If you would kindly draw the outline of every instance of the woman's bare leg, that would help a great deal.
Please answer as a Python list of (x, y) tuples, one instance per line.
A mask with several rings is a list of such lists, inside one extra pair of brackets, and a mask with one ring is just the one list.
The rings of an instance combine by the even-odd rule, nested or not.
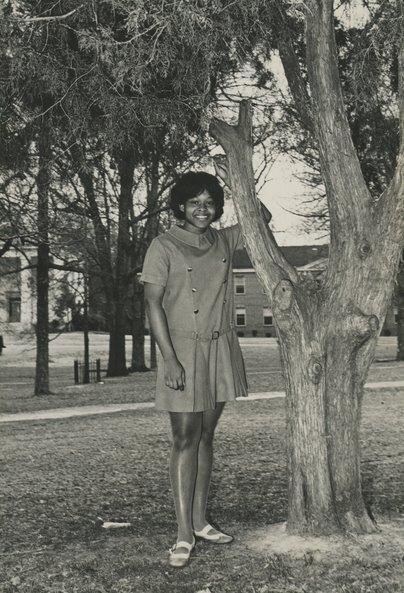
[(202, 421), (202, 413), (170, 412), (170, 416), (173, 438), (173, 443), (170, 464), (170, 476), (175, 506), (176, 515), (178, 526), (178, 541), (186, 541), (192, 544), (193, 538), (192, 509), (198, 461), (198, 448), (201, 437)]
[(214, 410), (210, 410), (202, 413), (202, 429), (199, 444), (198, 455), (197, 474), (196, 478), (192, 512), (193, 526), (195, 531), (200, 531), (207, 525), (206, 513), (206, 509), (211, 477), (213, 457), (213, 441), (215, 428), (225, 405), (225, 402), (219, 402)]

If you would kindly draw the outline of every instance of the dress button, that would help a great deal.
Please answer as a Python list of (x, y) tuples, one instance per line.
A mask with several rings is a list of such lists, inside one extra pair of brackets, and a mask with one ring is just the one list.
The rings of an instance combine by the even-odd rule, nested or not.
[(227, 260), (228, 259), (224, 258), (223, 257), (222, 262), (226, 262)]
[(191, 292), (195, 292), (198, 290), (195, 288), (190, 289), (193, 291)]
[(188, 271), (192, 271), (192, 267), (188, 267), (187, 270)]
[(196, 314), (199, 312), (199, 309), (196, 309), (193, 311), (195, 315)]
[(224, 279), (223, 283), (224, 285), (227, 281), (227, 279)]
[(227, 301), (225, 298), (223, 301), (223, 303), (224, 305)]

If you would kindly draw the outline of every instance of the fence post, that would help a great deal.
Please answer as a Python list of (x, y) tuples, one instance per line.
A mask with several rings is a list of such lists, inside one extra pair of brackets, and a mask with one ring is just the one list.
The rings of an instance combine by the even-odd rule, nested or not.
[(101, 362), (99, 358), (97, 359), (96, 360), (96, 378), (97, 382), (101, 382)]
[(79, 384), (79, 365), (78, 360), (74, 360), (74, 380), (75, 384)]

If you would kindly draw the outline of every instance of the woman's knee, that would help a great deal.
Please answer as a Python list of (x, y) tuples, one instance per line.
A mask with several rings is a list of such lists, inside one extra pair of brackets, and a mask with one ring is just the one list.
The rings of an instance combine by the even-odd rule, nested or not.
[(173, 434), (173, 446), (176, 451), (180, 452), (182, 451), (196, 449), (198, 446), (200, 438), (200, 434), (198, 430), (198, 433), (190, 432), (182, 432)]
[(224, 403), (218, 403), (215, 409), (204, 413), (203, 415), (201, 431), (201, 441), (205, 444), (210, 445), (213, 441), (216, 427), (222, 412), (224, 408)]
[(200, 414), (171, 414), (173, 445), (177, 451), (181, 451), (197, 447), (201, 436), (201, 430), (202, 418)]

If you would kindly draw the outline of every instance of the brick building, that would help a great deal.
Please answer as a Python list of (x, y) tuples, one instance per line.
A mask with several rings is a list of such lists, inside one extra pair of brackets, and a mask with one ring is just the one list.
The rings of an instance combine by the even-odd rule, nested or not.
[[(257, 278), (255, 271), (252, 266), (246, 250), (240, 250), (235, 253), (233, 264), (235, 322), (237, 333), (240, 337), (275, 337), (272, 313), (267, 298)], [(309, 274), (315, 277), (321, 275), (327, 267), (328, 245), (288, 246), (280, 248), (290, 263), (294, 265), (300, 274)], [(396, 324), (396, 309), (393, 304), (388, 312), (382, 335), (396, 335), (397, 331)]]

